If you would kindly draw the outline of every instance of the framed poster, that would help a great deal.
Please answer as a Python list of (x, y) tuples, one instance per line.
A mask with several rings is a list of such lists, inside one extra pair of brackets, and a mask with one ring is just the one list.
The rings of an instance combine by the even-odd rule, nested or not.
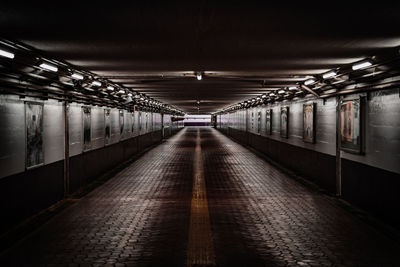
[(258, 111), (257, 116), (257, 133), (260, 134), (261, 126), (261, 111)]
[(84, 151), (90, 149), (91, 147), (91, 111), (90, 107), (82, 107), (83, 117), (83, 149)]
[(138, 120), (139, 134), (140, 134), (142, 127), (142, 123), (141, 125), (142, 121), (141, 119), (142, 115), (142, 113), (140, 110), (138, 116)]
[(125, 111), (121, 110), (119, 112), (119, 119), (120, 133), (122, 136), (122, 134), (124, 130), (124, 112)]
[(315, 103), (310, 103), (312, 104), (304, 104), (303, 107), (303, 141), (306, 142), (311, 143), (315, 143), (315, 121), (314, 121), (316, 105)]
[(104, 112), (104, 120), (105, 138), (105, 144), (109, 144), (111, 135), (111, 122), (110, 113), (110, 109), (105, 109)]
[(40, 166), (44, 164), (43, 138), (43, 103), (25, 102), (25, 106), (26, 140), (26, 168), (29, 169)]
[(266, 112), (266, 134), (271, 135), (272, 133), (272, 109), (267, 109)]
[(148, 116), (148, 112), (146, 112), (145, 115), (145, 131), (147, 134), (148, 130), (148, 123), (149, 117)]
[(280, 133), (281, 137), (288, 138), (288, 127), (289, 111), (289, 107), (281, 107), (280, 122)]
[(254, 132), (254, 111), (251, 111), (251, 131)]
[(133, 111), (131, 114), (131, 132), (134, 133), (134, 129), (135, 121), (134, 115), (135, 115)]
[(345, 151), (353, 153), (362, 153), (361, 137), (361, 122), (362, 124), (361, 115), (361, 99), (353, 99), (349, 100), (342, 100), (340, 106), (340, 148)]

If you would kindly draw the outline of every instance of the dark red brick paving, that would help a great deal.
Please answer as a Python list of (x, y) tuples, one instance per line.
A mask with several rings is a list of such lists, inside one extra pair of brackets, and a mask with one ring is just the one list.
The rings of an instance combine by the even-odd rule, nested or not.
[[(242, 146), (232, 141), (212, 128), (201, 128), (201, 142), (208, 203), (217, 266), (400, 266), (400, 246), (396, 243), (345, 210), (336, 202), (296, 182)], [(188, 128), (146, 154), (107, 182), (52, 219), (0, 257), (0, 266), (185, 266), (188, 241), (193, 179), (193, 160), (197, 128)]]

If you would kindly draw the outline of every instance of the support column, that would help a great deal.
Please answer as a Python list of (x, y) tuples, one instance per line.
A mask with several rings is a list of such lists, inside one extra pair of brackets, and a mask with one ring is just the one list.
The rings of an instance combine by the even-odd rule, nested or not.
[(68, 101), (64, 101), (63, 109), (64, 113), (64, 164), (64, 197), (67, 197), (69, 194), (69, 174), (70, 176), (69, 169), (69, 119), (68, 121), (69, 106)]
[(337, 100), (336, 111), (336, 194), (339, 198), (342, 194), (342, 168), (340, 143), (341, 141), (340, 135), (341, 125), (340, 105), (343, 97), (339, 96), (335, 99)]

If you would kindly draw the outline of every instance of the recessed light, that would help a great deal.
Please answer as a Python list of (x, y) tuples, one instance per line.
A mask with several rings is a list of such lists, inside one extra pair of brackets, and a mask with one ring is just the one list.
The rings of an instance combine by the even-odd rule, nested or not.
[(70, 76), (73, 78), (79, 80), (83, 80), (84, 78), (84, 76), (80, 74), (76, 73), (74, 73)]
[(337, 72), (335, 71), (330, 71), (326, 73), (325, 73), (322, 75), (323, 79), (328, 79), (333, 77), (337, 75)]
[(93, 81), (92, 84), (94, 86), (101, 86), (102, 85), (101, 82), (97, 81)]
[(370, 66), (372, 66), (372, 62), (369, 60), (365, 60), (354, 64), (353, 66), (352, 64), (352, 70), (357, 70), (369, 67)]
[(41, 63), (40, 66), (42, 68), (46, 70), (47, 70), (51, 71), (56, 72), (58, 71), (58, 67), (50, 64), (45, 63)]
[(2, 56), (8, 58), (13, 59), (15, 55), (13, 53), (3, 50), (0, 49), (0, 56)]
[(311, 79), (307, 80), (303, 83), (306, 85), (310, 85), (314, 83), (315, 83), (315, 79)]

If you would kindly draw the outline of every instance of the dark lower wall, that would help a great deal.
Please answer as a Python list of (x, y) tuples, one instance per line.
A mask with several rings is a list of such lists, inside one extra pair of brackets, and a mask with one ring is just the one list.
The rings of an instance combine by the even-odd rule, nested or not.
[[(400, 179), (399, 174), (388, 171), (350, 160), (342, 159), (342, 197), (346, 200), (366, 210), (400, 230), (400, 217), (397, 211), (400, 210), (400, 195), (398, 191), (400, 187)], [(248, 145), (264, 154), (286, 167), (319, 185), (323, 188), (332, 193), (336, 193), (336, 157), (331, 155), (326, 154), (285, 143), (262, 136), (230, 128), (226, 129), (221, 129), (222, 132), (236, 140), (240, 143)]]
[(400, 196), (399, 192), (400, 186), (400, 175), (395, 173), (371, 166), (353, 161), (342, 159), (342, 195), (344, 199), (374, 213), (376, 215), (397, 228), (400, 229), (400, 215), (398, 211), (400, 211)]
[[(64, 161), (59, 161), (54, 163), (50, 164), (7, 177), (0, 179), (0, 205), (2, 217), (0, 221), (0, 233), (6, 232), (15, 224), (63, 199), (64, 191)], [(144, 149), (163, 140), (161, 130), (121, 141), (117, 143), (77, 155), (70, 158), (70, 193), (74, 192), (81, 187), (93, 181), (98, 177), (134, 155)], [(172, 130), (171, 134), (176, 133), (178, 130)]]
[(29, 216), (46, 208), (63, 198), (64, 191), (63, 178), (64, 168), (63, 161), (59, 161), (54, 163), (46, 165), (17, 174), (0, 179), (0, 203), (1, 211), (0, 232), (4, 232), (10, 228), (15, 223), (24, 219)]

